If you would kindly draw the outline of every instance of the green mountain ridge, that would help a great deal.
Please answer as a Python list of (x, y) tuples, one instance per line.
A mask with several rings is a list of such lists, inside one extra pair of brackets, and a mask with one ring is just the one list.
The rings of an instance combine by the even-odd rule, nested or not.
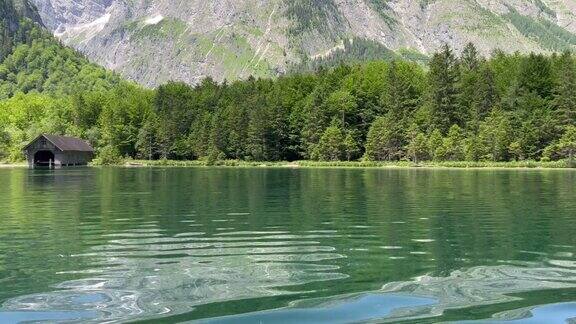
[(69, 47), (63, 45), (47, 31), (38, 16), (35, 7), (26, 0), (0, 0), (0, 6), (2, 10), (0, 17), (3, 39), (2, 55), (0, 55), (0, 99), (10, 98), (18, 93), (27, 93), (32, 92), (67, 95), (82, 91), (98, 89), (108, 89), (120, 82), (121, 77), (89, 61), (84, 55)]

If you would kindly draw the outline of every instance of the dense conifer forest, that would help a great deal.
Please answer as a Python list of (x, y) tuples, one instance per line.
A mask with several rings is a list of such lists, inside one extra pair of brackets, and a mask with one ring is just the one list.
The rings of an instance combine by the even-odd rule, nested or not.
[(481, 57), (472, 43), (459, 56), (446, 46), (432, 56), (426, 65), (399, 59), (381, 60), (345, 65), (314, 66), (315, 71), (291, 74), (274, 79), (255, 79), (219, 84), (208, 78), (195, 86), (174, 82), (150, 90), (121, 79), (116, 75), (90, 63), (78, 53), (61, 45), (37, 27), (24, 24), (30, 37), (14, 36), (14, 44), (0, 64), (0, 159), (7, 161), (23, 160), (22, 147), (40, 133), (66, 134), (86, 138), (96, 147), (101, 162), (114, 163), (123, 158), (191, 160), (204, 159), (211, 161), (230, 159), (253, 161), (290, 161), (295, 160), (350, 161), (363, 159), (373, 161), (504, 161), (565, 159), (576, 152), (576, 60), (570, 52), (548, 55), (495, 52), (488, 58)]

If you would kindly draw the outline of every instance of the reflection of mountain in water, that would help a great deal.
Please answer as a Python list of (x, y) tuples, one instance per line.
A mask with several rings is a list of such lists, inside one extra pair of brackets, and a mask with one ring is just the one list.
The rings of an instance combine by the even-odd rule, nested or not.
[[(314, 282), (340, 279), (348, 277), (338, 272), (338, 266), (322, 264), (322, 261), (345, 257), (334, 252), (334, 248), (320, 245), (313, 238), (321, 238), (321, 234), (299, 235), (288, 235), (282, 232), (235, 232), (220, 236), (206, 237), (200, 232), (182, 234), (175, 237), (164, 237), (152, 222), (138, 229), (118, 234), (107, 245), (94, 247), (91, 252), (77, 257), (86, 257), (96, 261), (92, 270), (83, 271), (79, 274), (88, 274), (90, 278), (65, 282), (56, 286), (57, 291), (15, 298), (4, 303), (0, 316), (1, 323), (3, 316), (16, 316), (14, 312), (31, 311), (42, 312), (39, 318), (49, 319), (58, 318), (63, 319), (122, 320), (150, 318), (162, 314), (179, 314), (191, 311), (195, 306), (218, 302), (292, 294), (297, 292), (283, 290), (282, 288)], [(54, 310), (62, 310), (59, 314), (49, 313)]]

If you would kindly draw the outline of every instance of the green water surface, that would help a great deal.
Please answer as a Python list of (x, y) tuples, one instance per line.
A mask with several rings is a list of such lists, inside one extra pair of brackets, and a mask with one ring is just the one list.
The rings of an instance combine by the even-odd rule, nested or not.
[(576, 172), (568, 170), (545, 170), (291, 169), (220, 169), (216, 168), (158, 169), (85, 168), (48, 171), (18, 169), (0, 170), (0, 324), (33, 321), (66, 322), (124, 322), (279, 323), (434, 322), (460, 322), (563, 323), (576, 317)]

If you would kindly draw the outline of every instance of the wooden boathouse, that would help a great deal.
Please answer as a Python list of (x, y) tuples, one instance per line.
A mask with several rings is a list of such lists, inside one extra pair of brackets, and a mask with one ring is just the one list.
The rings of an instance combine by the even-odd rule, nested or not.
[(46, 167), (49, 168), (58, 168), (70, 166), (83, 166), (88, 164), (94, 157), (94, 150), (89, 143), (79, 138), (42, 134), (25, 147), (24, 150), (30, 168)]

